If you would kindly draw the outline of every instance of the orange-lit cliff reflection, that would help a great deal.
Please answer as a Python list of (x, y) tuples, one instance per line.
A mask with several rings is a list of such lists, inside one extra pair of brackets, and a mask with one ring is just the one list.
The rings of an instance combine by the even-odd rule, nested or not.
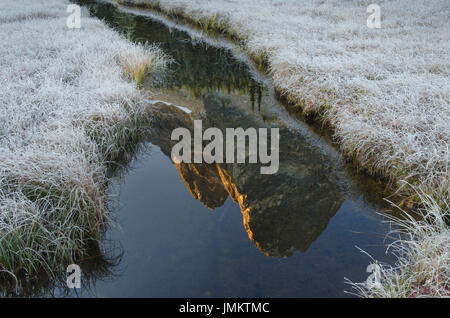
[(223, 205), (228, 196), (239, 205), (243, 216), (243, 225), (248, 234), (250, 240), (263, 252), (268, 256), (286, 257), (290, 256), (297, 250), (304, 252), (308, 249), (312, 242), (316, 240), (326, 227), (330, 219), (338, 210), (342, 201), (337, 193), (329, 193), (332, 198), (322, 199), (321, 188), (304, 191), (298, 185), (283, 182), (282, 177), (274, 182), (267, 182), (270, 177), (254, 174), (255, 170), (250, 172), (254, 177), (241, 175), (239, 179), (253, 179), (246, 182), (234, 183), (232, 173), (226, 165), (218, 164), (190, 164), (182, 163), (175, 165), (186, 187), (194, 198), (202, 202), (206, 207), (213, 209)]
[[(191, 195), (210, 209), (214, 209), (224, 204), (228, 197), (238, 204), (243, 215), (243, 224), (250, 240), (267, 256), (282, 257), (289, 257), (296, 251), (306, 251), (325, 229), (329, 221), (338, 210), (344, 199), (337, 186), (330, 180), (327, 165), (310, 147), (298, 143), (298, 135), (295, 144), (293, 133), (286, 130), (280, 130), (280, 169), (275, 175), (260, 175), (260, 164), (200, 164), (188, 163), (174, 164)], [(168, 157), (175, 142), (170, 139), (171, 131), (178, 126), (192, 129), (192, 116), (170, 106), (160, 105), (154, 108), (154, 124), (151, 142), (159, 147)], [(245, 122), (239, 123), (239, 111), (232, 107), (221, 107), (219, 102), (205, 100), (206, 107), (220, 107), (214, 110), (216, 121), (209, 119), (203, 119), (204, 127), (249, 127), (244, 125), (262, 126), (261, 122), (249, 122), (248, 117)]]

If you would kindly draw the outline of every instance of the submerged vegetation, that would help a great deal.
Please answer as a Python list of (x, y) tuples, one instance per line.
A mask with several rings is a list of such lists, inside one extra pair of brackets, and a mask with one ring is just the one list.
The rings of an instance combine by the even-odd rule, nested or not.
[(68, 2), (56, 0), (20, 0), (0, 4), (0, 35), (3, 44), (0, 48), (0, 76), (2, 80), (0, 124), (0, 272), (14, 277), (20, 275), (28, 277), (38, 272), (59, 273), (65, 271), (65, 266), (87, 255), (89, 242), (99, 238), (108, 219), (107, 202), (108, 164), (119, 157), (124, 148), (138, 136), (141, 126), (151, 119), (147, 117), (146, 106), (135, 82), (141, 83), (150, 70), (154, 76), (165, 68), (164, 56), (156, 47), (132, 44), (96, 19), (83, 15), (81, 29), (68, 29), (66, 23)]
[(300, 1), (248, 0), (244, 1), (158, 0), (117, 0), (119, 4), (158, 10), (170, 16), (196, 24), (205, 31), (220, 32), (239, 42), (258, 65), (264, 65), (273, 77), (275, 86), (282, 97), (305, 115), (320, 121), (332, 129), (343, 153), (361, 169), (386, 181), (397, 196), (404, 199), (395, 202), (395, 208), (418, 212), (425, 221), (410, 219), (404, 210), (407, 221), (391, 219), (393, 223), (401, 228), (399, 240), (388, 248), (399, 258), (396, 267), (382, 266), (382, 289), (365, 289), (359, 285), (354, 285), (361, 296), (390, 297), (448, 296), (450, 292), (448, 265), (448, 252), (450, 248), (448, 224), (450, 186), (449, 169), (450, 114), (449, 99), (449, 42), (447, 37), (448, 21), (446, 14), (449, 4), (444, 0), (424, 2), (399, 0), (381, 1), (382, 29), (370, 29), (366, 25), (368, 3), (359, 0), (343, 3), (339, 1)]

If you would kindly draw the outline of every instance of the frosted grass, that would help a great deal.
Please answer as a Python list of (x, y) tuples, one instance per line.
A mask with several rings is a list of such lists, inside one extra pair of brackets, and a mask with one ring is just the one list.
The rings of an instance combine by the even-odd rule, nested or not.
[(43, 270), (50, 273), (65, 270), (64, 266), (85, 255), (87, 241), (98, 238), (104, 225), (108, 221), (106, 188), (108, 163), (117, 158), (124, 148), (135, 140), (142, 125), (149, 120), (141, 93), (137, 88), (135, 68), (139, 68), (140, 79), (149, 73), (155, 76), (165, 68), (164, 55), (154, 46), (133, 44), (105, 26), (103, 22), (84, 14), (81, 21), (81, 29), (67, 29), (66, 22), (68, 1), (55, 0), (18, 0), (14, 1), (0, 1), (0, 239), (0, 270), (5, 273), (30, 275)]

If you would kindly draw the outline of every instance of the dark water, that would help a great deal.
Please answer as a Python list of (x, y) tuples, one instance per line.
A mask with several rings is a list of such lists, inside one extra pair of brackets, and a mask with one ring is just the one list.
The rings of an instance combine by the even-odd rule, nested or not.
[[(384, 237), (388, 229), (378, 212), (385, 208), (379, 194), (383, 189), (373, 181), (362, 176), (346, 166), (327, 137), (319, 135), (302, 122), (292, 118), (276, 100), (271, 83), (222, 39), (201, 41), (193, 35), (196, 30), (187, 31), (171, 27), (153, 18), (122, 12), (110, 5), (92, 2), (87, 5), (92, 15), (99, 17), (133, 41), (156, 43), (174, 60), (163, 84), (153, 83), (154, 98), (192, 109), (190, 115), (173, 106), (158, 104), (153, 110), (154, 124), (141, 148), (122, 173), (114, 178), (110, 192), (118, 194), (118, 202), (111, 208), (115, 224), (108, 229), (102, 242), (101, 256), (82, 262), (84, 287), (76, 292), (49, 285), (44, 288), (36, 287), (37, 294), (64, 296), (137, 297), (346, 297), (344, 290), (351, 290), (344, 282), (344, 276), (356, 282), (367, 279), (366, 267), (370, 262), (370, 258), (359, 252), (356, 245), (382, 261), (387, 261), (384, 254)], [(257, 164), (174, 164), (169, 157), (174, 142), (170, 140), (171, 131), (179, 126), (192, 130), (193, 119), (201, 119), (204, 127), (216, 127), (223, 130), (228, 127), (278, 127), (280, 131), (280, 169), (275, 175), (261, 175)]]

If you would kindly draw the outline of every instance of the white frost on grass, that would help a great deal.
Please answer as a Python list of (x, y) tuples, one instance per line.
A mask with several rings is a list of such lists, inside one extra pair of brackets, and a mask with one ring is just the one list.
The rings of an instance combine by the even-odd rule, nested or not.
[(400, 218), (392, 216), (387, 220), (396, 228), (388, 234), (392, 237), (398, 237), (395, 241), (388, 245), (388, 251), (396, 257), (397, 261), (395, 266), (380, 263), (380, 286), (369, 287), (366, 282), (360, 283), (355, 283), (346, 279), (347, 283), (351, 285), (354, 294), (364, 297), (392, 298), (403, 297), (450, 297), (450, 229), (446, 223), (450, 216), (449, 202), (438, 204), (433, 197), (416, 188), (418, 196), (423, 204), (419, 211), (424, 218), (417, 220), (402, 210), (404, 217)]
[(20, 0), (16, 1), (0, 0), (0, 24), (25, 20), (36, 19), (48, 17), (56, 17), (61, 16), (61, 11), (66, 10), (67, 6), (67, 2), (61, 1), (57, 2), (53, 1), (51, 6), (48, 5), (46, 0), (34, 0), (32, 5), (24, 5), (24, 2)]
[(135, 82), (134, 67), (155, 72), (165, 67), (162, 53), (154, 47), (131, 44), (99, 20), (84, 15), (81, 20), (81, 29), (69, 29), (66, 24), (68, 2), (59, 0), (16, 0), (0, 2), (0, 226), (0, 270), (14, 274), (23, 273), (32, 274), (39, 270), (53, 271), (85, 252), (86, 240), (97, 237), (107, 217), (106, 209), (107, 199), (105, 191), (107, 162), (115, 158), (126, 145), (138, 132), (140, 123), (146, 120), (145, 104)]

